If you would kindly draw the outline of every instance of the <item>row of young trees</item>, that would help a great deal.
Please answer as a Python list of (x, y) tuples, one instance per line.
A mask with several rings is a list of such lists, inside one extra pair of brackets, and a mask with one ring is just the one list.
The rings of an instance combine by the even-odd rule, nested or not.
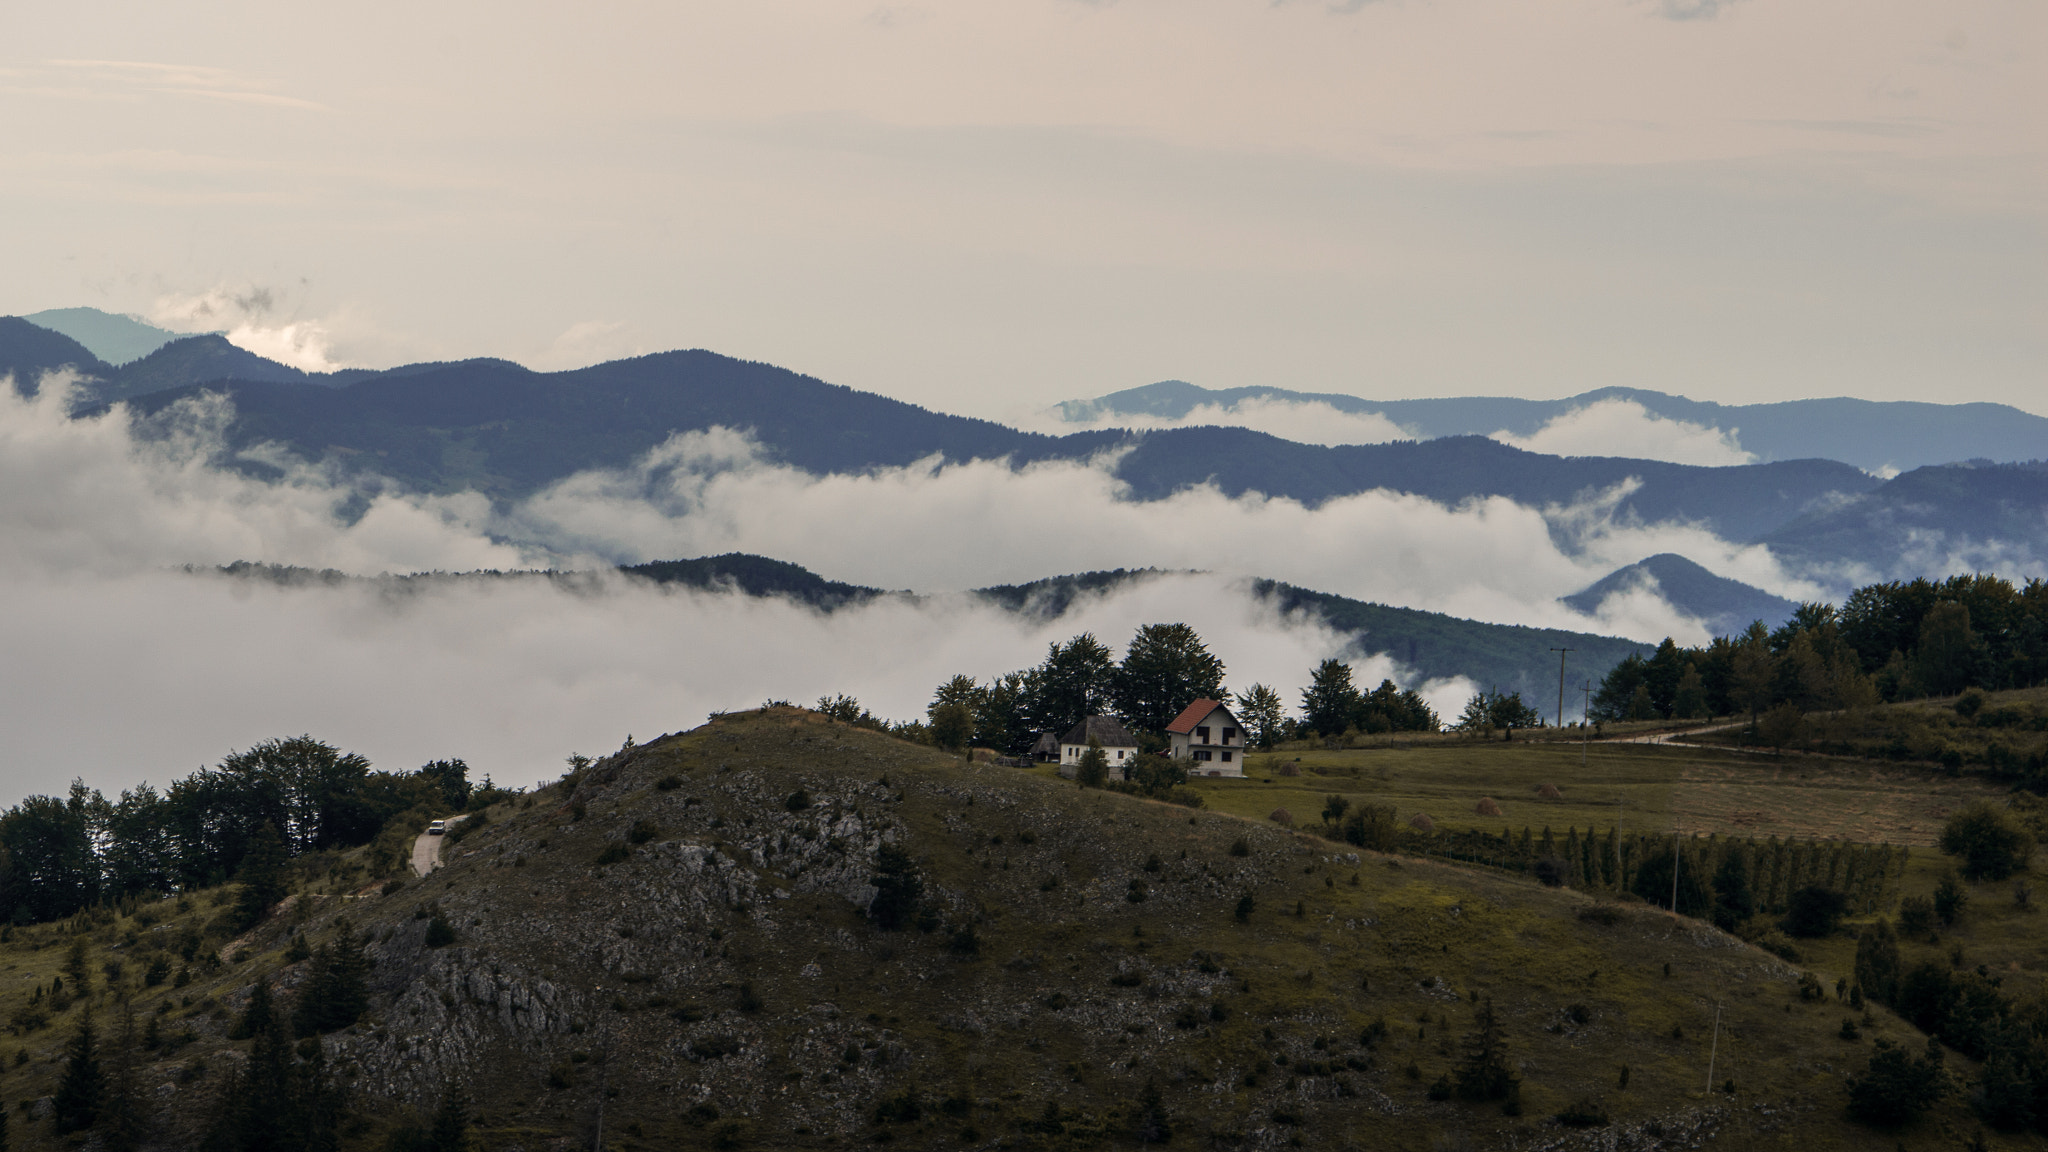
[[(1114, 715), (1148, 748), (1164, 747), (1163, 730), (1190, 702), (1206, 698), (1233, 703), (1250, 743), (1264, 747), (1306, 735), (1438, 729), (1441, 721), (1418, 695), (1386, 681), (1369, 693), (1354, 686), (1350, 665), (1332, 658), (1318, 666), (1301, 698), (1301, 718), (1290, 718), (1277, 691), (1259, 683), (1233, 695), (1224, 689), (1225, 666), (1187, 623), (1140, 626), (1119, 661), (1109, 647), (1087, 632), (1050, 646), (1041, 664), (983, 682), (962, 673), (938, 687), (927, 710), (928, 725), (921, 733), (945, 748), (973, 744), (1017, 755), (1028, 749), (1037, 732), (1065, 733), (1089, 715)], [(820, 702), (857, 712), (844, 697)]]
[(363, 758), (308, 736), (266, 741), (174, 782), (163, 793), (146, 784), (111, 799), (77, 781), (65, 796), (30, 796), (0, 815), (0, 920), (20, 925), (61, 919), (96, 903), (221, 883), (238, 872), (267, 827), (285, 857), (369, 843), (394, 818), (459, 810), (506, 795), (487, 781), (473, 789), (461, 760), (435, 761), (413, 772), (378, 772)]
[(1649, 658), (1632, 655), (1609, 672), (1591, 705), (1594, 719), (1701, 718), (1714, 715), (1759, 714), (1778, 705), (1790, 705), (1802, 711), (1833, 710), (1928, 696), (1951, 695), (1973, 687), (1989, 690), (2029, 686), (2048, 681), (2048, 584), (2033, 579), (2019, 587), (1992, 575), (1872, 584), (1855, 590), (1841, 605), (1804, 604), (1775, 632), (1756, 622), (1740, 635), (1717, 638), (1705, 646), (1681, 649), (1668, 637)]

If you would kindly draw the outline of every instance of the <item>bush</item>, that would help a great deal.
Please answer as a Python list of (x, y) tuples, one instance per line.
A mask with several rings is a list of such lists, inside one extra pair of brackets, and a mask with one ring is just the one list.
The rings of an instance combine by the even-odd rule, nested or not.
[(643, 818), (635, 821), (629, 832), (629, 839), (632, 844), (637, 845), (644, 844), (660, 836), (660, 828), (649, 820)]
[(1530, 872), (1546, 887), (1560, 887), (1565, 881), (1565, 870), (1560, 861), (1553, 856), (1546, 855), (1536, 860)]
[(593, 861), (595, 867), (603, 867), (622, 862), (630, 858), (631, 852), (625, 843), (620, 841), (611, 841)]
[(1963, 887), (1954, 871), (1945, 874), (1938, 884), (1933, 899), (1934, 913), (1944, 926), (1953, 926), (1960, 918), (1969, 901), (1969, 891)]
[(1944, 828), (1940, 843), (1942, 852), (1960, 858), (1963, 874), (1971, 880), (2002, 880), (2025, 868), (2032, 849), (2032, 837), (2005, 808), (1980, 799), (1951, 816)]
[(1923, 896), (1909, 896), (1901, 900), (1899, 907), (1899, 932), (1909, 938), (1927, 938), (1933, 934), (1936, 921), (1936, 913), (1932, 900)]
[(1567, 1127), (1578, 1128), (1604, 1127), (1610, 1123), (1609, 1114), (1601, 1103), (1589, 1097), (1583, 1097), (1556, 1114), (1557, 1121)]
[(1793, 893), (1787, 904), (1787, 914), (1782, 924), (1784, 930), (1792, 936), (1809, 939), (1826, 937), (1833, 934), (1848, 909), (1848, 901), (1843, 893), (1818, 885), (1809, 885)]
[(453, 926), (443, 914), (437, 911), (430, 917), (423, 941), (428, 948), (439, 948), (455, 943), (458, 936)]
[(1923, 1055), (1916, 1059), (1884, 1039), (1876, 1040), (1876, 1049), (1863, 1075), (1848, 1080), (1850, 1118), (1877, 1126), (1894, 1127), (1910, 1121), (1942, 1099), (1951, 1088), (1938, 1043), (1931, 1038)]
[(1230, 855), (1236, 857), (1247, 857), (1250, 853), (1248, 841), (1241, 836), (1233, 842), (1229, 850)]
[(785, 809), (791, 812), (803, 811), (811, 806), (813, 801), (807, 790), (800, 788), (785, 799), (784, 805)]

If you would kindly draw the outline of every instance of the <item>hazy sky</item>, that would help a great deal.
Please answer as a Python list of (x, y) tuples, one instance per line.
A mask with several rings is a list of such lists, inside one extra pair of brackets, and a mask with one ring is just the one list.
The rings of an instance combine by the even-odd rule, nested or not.
[(198, 1), (0, 7), (0, 313), (85, 303), (195, 327), (244, 327), (302, 361), (370, 364), (491, 353), (550, 368), (671, 347), (703, 346), (954, 411), (994, 415), (1175, 376), (1215, 387), (1257, 383), (1385, 397), (1481, 393), (1553, 396), (1616, 383), (1739, 402), (1818, 394), (2003, 400), (2036, 409), (2048, 316), (2047, 8), (2028, 0), (1576, 0), (1536, 5), (1495, 0), (1011, 0), (1005, 3), (383, 3), (305, 6)]

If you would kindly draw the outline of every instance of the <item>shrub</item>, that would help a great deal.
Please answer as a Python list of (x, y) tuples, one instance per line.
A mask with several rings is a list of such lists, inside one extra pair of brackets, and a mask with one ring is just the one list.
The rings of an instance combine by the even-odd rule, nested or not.
[(1909, 938), (1926, 938), (1933, 934), (1936, 921), (1936, 913), (1932, 900), (1923, 896), (1908, 896), (1901, 900), (1899, 907), (1899, 932)]
[(457, 934), (452, 924), (443, 914), (437, 911), (429, 919), (425, 933), (424, 942), (427, 948), (441, 948), (456, 942)]
[(623, 841), (611, 841), (606, 846), (594, 860), (594, 866), (601, 867), (622, 862), (630, 858), (631, 851)]
[(784, 805), (785, 809), (791, 812), (797, 812), (802, 811), (812, 806), (812, 799), (807, 790), (800, 788), (785, 798)]
[(629, 832), (629, 839), (633, 845), (644, 844), (660, 836), (660, 828), (652, 822), (644, 818), (635, 821)]
[(1245, 838), (1241, 837), (1235, 840), (1230, 847), (1229, 854), (1235, 857), (1247, 857), (1250, 853), (1249, 843)]
[(1787, 903), (1787, 914), (1782, 924), (1785, 931), (1793, 936), (1808, 939), (1825, 937), (1833, 933), (1848, 909), (1847, 898), (1843, 893), (1820, 885), (1809, 885), (1793, 893)]
[(655, 784), (657, 790), (665, 792), (676, 790), (682, 785), (682, 779), (673, 773), (662, 776)]
[(1564, 867), (1556, 857), (1547, 855), (1536, 860), (1531, 869), (1532, 874), (1544, 885), (1550, 887), (1559, 887), (1564, 883), (1565, 875)]
[(1980, 799), (1950, 816), (1939, 843), (1943, 853), (1960, 858), (1963, 874), (1971, 880), (2003, 880), (2025, 867), (2032, 848), (2032, 838), (2005, 808)]
[(966, 956), (979, 956), (981, 944), (972, 924), (966, 924), (952, 933), (949, 942), (949, 950), (954, 954)]
[(1942, 1099), (1951, 1090), (1938, 1043), (1930, 1037), (1924, 1054), (1916, 1059), (1884, 1039), (1875, 1041), (1875, 1050), (1862, 1076), (1850, 1077), (1848, 1111), (1851, 1119), (1889, 1128), (1908, 1122)]
[(1610, 1123), (1609, 1114), (1601, 1103), (1589, 1097), (1583, 1097), (1556, 1114), (1557, 1121), (1567, 1127), (1578, 1128), (1604, 1127)]
[(1236, 906), (1234, 913), (1235, 919), (1241, 923), (1248, 922), (1255, 909), (1255, 901), (1253, 896), (1248, 893), (1241, 897)]
[(1933, 899), (1934, 913), (1944, 926), (1954, 926), (1969, 902), (1969, 892), (1963, 886), (1954, 872), (1950, 871), (1944, 874), (1937, 886)]

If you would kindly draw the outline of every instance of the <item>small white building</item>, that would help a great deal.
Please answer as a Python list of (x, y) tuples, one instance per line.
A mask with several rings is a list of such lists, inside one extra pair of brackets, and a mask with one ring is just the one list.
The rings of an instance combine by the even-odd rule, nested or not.
[(1188, 706), (1167, 728), (1170, 756), (1188, 760), (1189, 774), (1216, 777), (1242, 777), (1246, 742), (1241, 724), (1225, 705), (1216, 700), (1199, 699)]
[(1080, 758), (1088, 751), (1091, 739), (1102, 747), (1107, 760), (1110, 779), (1122, 781), (1129, 779), (1129, 770), (1138, 753), (1137, 741), (1120, 722), (1111, 717), (1090, 716), (1066, 734), (1060, 741), (1059, 771), (1064, 778), (1075, 778)]

